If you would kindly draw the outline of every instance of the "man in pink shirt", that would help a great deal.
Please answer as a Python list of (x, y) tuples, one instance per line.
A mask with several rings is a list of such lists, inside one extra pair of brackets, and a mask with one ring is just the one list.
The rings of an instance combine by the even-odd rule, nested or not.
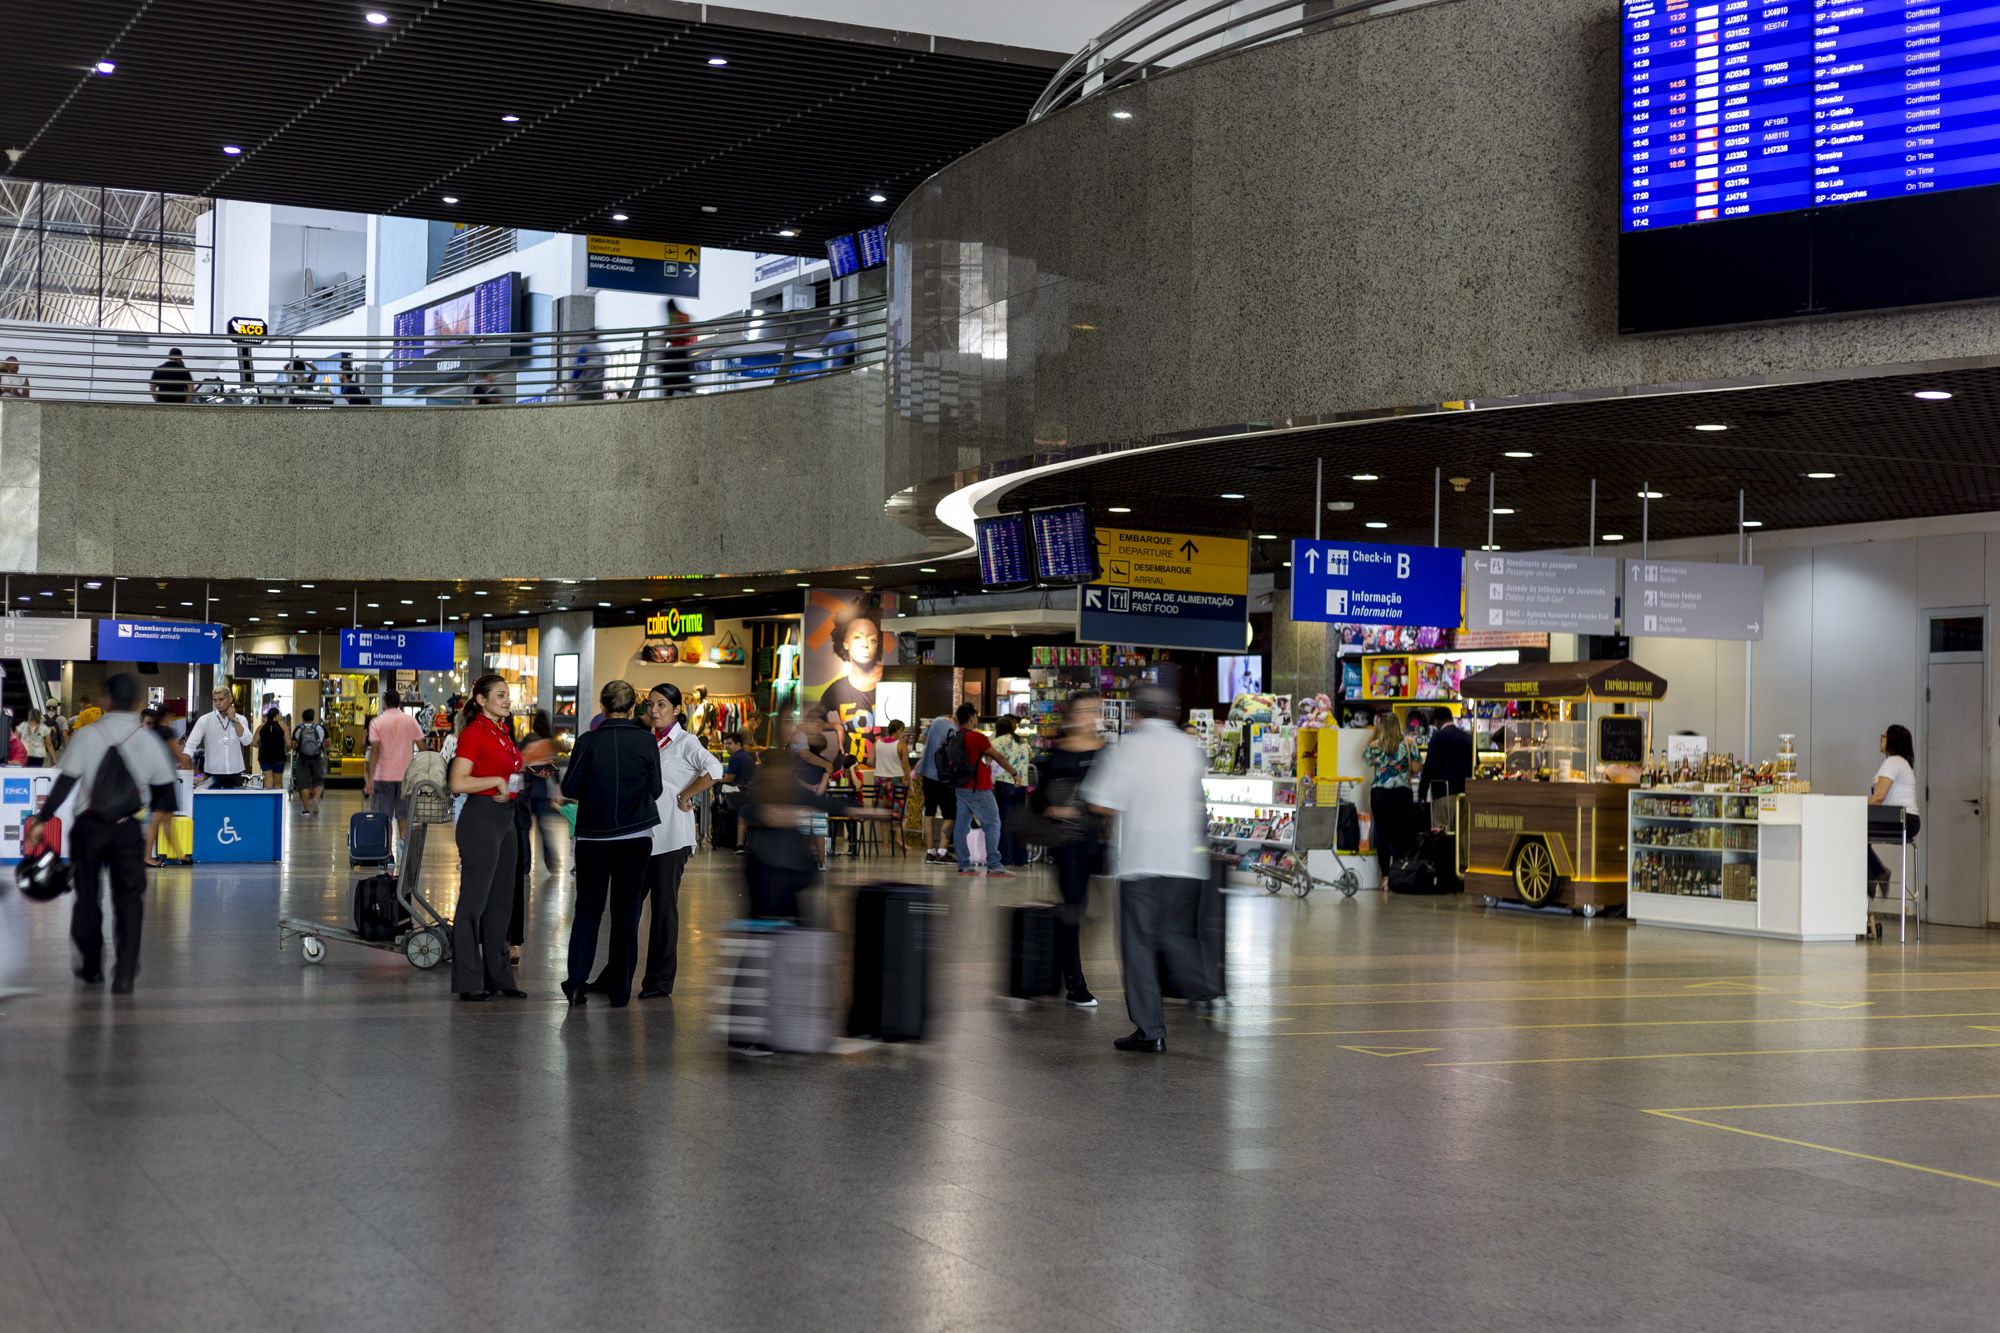
[(423, 739), (418, 722), (402, 710), (399, 693), (392, 688), (384, 691), (382, 712), (369, 723), (364, 773), (364, 797), (372, 800), (374, 810), (396, 820), (398, 840), (407, 834), (408, 800), (402, 791), (402, 783), (410, 761)]

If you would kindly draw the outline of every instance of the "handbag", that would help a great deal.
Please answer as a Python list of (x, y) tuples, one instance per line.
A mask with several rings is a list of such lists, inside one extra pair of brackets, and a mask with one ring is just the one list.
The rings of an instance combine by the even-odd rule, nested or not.
[(698, 638), (691, 638), (686, 641), (681, 651), (681, 661), (686, 664), (699, 664), (702, 660), (702, 641)]
[(733, 630), (727, 631), (721, 642), (711, 650), (712, 660), (718, 664), (739, 665), (744, 662), (744, 651)]

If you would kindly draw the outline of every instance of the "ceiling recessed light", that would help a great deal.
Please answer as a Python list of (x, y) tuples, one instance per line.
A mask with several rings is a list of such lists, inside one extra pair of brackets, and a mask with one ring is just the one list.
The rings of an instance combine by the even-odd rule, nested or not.
[(1352, 510), (1355, 506), (1353, 501), (1327, 501), (1326, 508), (1330, 511), (1343, 512)]
[(1277, 534), (1267, 533), (1261, 533), (1256, 535), (1258, 540), (1277, 540)]
[(378, 26), (386, 25), (389, 21), (389, 16), (385, 13), (377, 11), (370, 11), (365, 14), (365, 21), (371, 25)]
[(612, 603), (605, 601), (600, 601), (598, 604), (599, 607), (610, 607)]
[(1835, 478), (1837, 474), (1829, 471), (1814, 471), (1804, 475), (1810, 479), (1831, 479)]
[(401, 604), (408, 605), (414, 605), (413, 599), (400, 599)]
[(810, 583), (806, 582), (800, 582), (795, 585), (802, 588), (806, 587), (811, 587)]
[(484, 590), (475, 590), (473, 595), (480, 596), (490, 595)]
[(379, 604), (371, 602), (371, 603), (366, 604), (369, 608), (374, 609), (379, 609)]
[(301, 583), (299, 586), (303, 588), (311, 588), (315, 587), (315, 584), (311, 583)]
[(278, 613), (278, 618), (288, 618), (289, 613)]
[(729, 63), (726, 58), (718, 56), (712, 56), (707, 59), (707, 64), (712, 67), (724, 67)]
[(1128, 507), (1109, 507), (1107, 512), (1120, 514), (1131, 513), (1132, 509)]
[(281, 589), (277, 588), (267, 588), (267, 593), (277, 594), (281, 592)]
[(1226, 500), (1241, 500), (1247, 497), (1240, 493), (1222, 493), (1220, 497)]
[(1694, 425), (1692, 429), (1705, 432), (1714, 432), (1723, 431), (1729, 428), (1724, 424), (1708, 423)]
[(918, 572), (931, 573), (938, 573), (937, 569), (933, 567), (920, 567)]
[(1380, 521), (1369, 521), (1364, 525), (1371, 529), (1385, 529), (1390, 525), (1386, 522)]
[(94, 67), (97, 73), (104, 75), (108, 75), (114, 72), (116, 66), (114, 62), (107, 60), (101, 60), (96, 62)]
[(1933, 401), (1942, 401), (1950, 399), (1954, 396), (1950, 392), (1941, 390), (1924, 390), (1915, 392), (1913, 396), (1920, 400)]
[(1509, 458), (1520, 459), (1531, 458), (1535, 456), (1532, 451), (1518, 450), (1513, 451), (1506, 451), (1504, 456)]
[(1625, 539), (1623, 534), (1617, 533), (1606, 533), (1601, 535), (1600, 540), (1607, 542), (1619, 542)]
[(1665, 498), (1664, 493), (1655, 491), (1642, 491), (1637, 494), (1638, 498), (1647, 499), (1647, 500)]
[(235, 156), (240, 154), (242, 151), (240, 147), (235, 145), (225, 145), (222, 149), (225, 155)]
[(1288, 560), (1283, 562), (1283, 567), (1289, 568), (1293, 565), (1291, 561)]
[(718, 212), (717, 206), (703, 205), (701, 211), (707, 214), (713, 214)]
[(518, 123), (521, 119), (518, 115), (508, 114), (500, 118), (503, 123)]
[(252, 623), (259, 623), (261, 618), (255, 616), (251, 616), (246, 619)]
[(191, 607), (195, 604), (191, 601), (184, 601), (179, 604), (185, 607)]
[(84, 584), (85, 589), (96, 590), (101, 589), (103, 585), (100, 581), (91, 581)]
[(756, 590), (753, 588), (744, 588), (742, 591), (745, 593), (754, 593)]
[(1744, 520), (1741, 526), (1748, 528), (1761, 528), (1764, 524), (1758, 520)]
[(1113, 118), (1124, 120), (1130, 120), (1133, 116), (1132, 112), (1124, 110), (1112, 112)]
[(1367, 482), (1371, 482), (1379, 479), (1376, 474), (1362, 473), (1364, 474), (1355, 474), (1350, 478), (1355, 481)]
[(621, 212), (612, 215), (612, 220), (622, 222), (629, 220), (629, 215)]
[(461, 619), (461, 617), (457, 615), (452, 615), (447, 618), (451, 621), (457, 621)]
[(789, 238), (796, 237), (797, 233), (795, 229), (789, 228), (780, 229), (778, 233), (779, 237)]
[(492, 618), (493, 613), (482, 613), (482, 618)]
[(1480, 549), (1488, 551), (1496, 551), (1502, 549), (1502, 548), (1496, 545), (1488, 544), (1483, 544)]
[(448, 205), (456, 205), (459, 201), (458, 197), (446, 195), (442, 197), (442, 202)]
[(1491, 512), (1496, 515), (1511, 515), (1515, 513), (1515, 510), (1511, 508), (1494, 508)]

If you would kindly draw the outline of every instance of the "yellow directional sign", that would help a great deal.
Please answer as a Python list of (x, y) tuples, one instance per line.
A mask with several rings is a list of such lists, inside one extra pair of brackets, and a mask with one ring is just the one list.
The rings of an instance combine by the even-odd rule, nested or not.
[(1243, 539), (1101, 527), (1095, 529), (1102, 576), (1096, 582), (1107, 585), (1152, 588), (1157, 590), (1247, 595), (1249, 541)]
[(587, 253), (624, 256), (629, 258), (699, 263), (701, 259), (700, 246), (660, 242), (630, 238), (590, 235), (587, 239)]

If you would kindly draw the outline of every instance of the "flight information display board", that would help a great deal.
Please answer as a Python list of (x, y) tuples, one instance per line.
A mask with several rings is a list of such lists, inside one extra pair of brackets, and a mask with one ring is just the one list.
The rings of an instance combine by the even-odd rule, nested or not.
[(1632, 231), (2000, 183), (2000, 3), (1954, 0), (1920, 3), (1823, 0), (1624, 0), (1623, 230)]
[(1088, 504), (1076, 504), (1031, 511), (1038, 580), (1045, 584), (1080, 584), (1094, 581), (1100, 572), (1096, 556), (1095, 534)]
[(858, 271), (860, 264), (855, 238), (852, 233), (831, 238), (827, 242), (827, 252), (832, 277), (843, 277)]
[(1010, 514), (977, 521), (976, 530), (981, 584), (985, 587), (1023, 587), (1034, 581), (1027, 545), (1027, 516), (1022, 514)]
[(886, 223), (874, 227), (862, 229), (855, 234), (859, 267), (864, 269), (880, 266), (887, 262), (887, 252)]

